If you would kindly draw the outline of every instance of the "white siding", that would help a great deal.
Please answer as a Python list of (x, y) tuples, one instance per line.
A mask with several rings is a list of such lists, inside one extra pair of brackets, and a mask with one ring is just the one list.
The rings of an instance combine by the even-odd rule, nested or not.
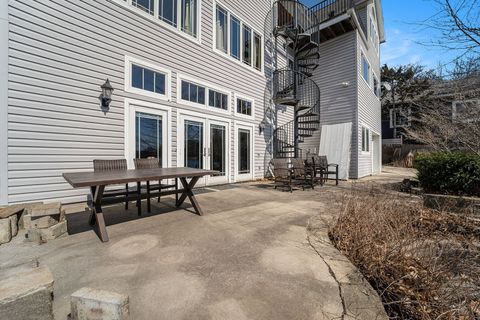
[[(355, 67), (356, 55), (356, 32), (350, 32), (328, 41), (320, 45), (320, 65), (315, 71), (312, 79), (316, 82), (320, 89), (321, 93), (321, 125), (326, 125), (350, 122), (356, 123), (357, 87), (357, 75)], [(321, 130), (319, 130), (314, 133), (313, 137), (307, 138), (301, 146), (305, 151), (318, 152)], [(352, 143), (352, 148), (350, 176), (356, 177), (356, 151), (357, 142), (354, 135)], [(343, 83), (348, 83), (348, 86), (344, 86)]]
[[(91, 161), (96, 158), (121, 158), (125, 156), (124, 99), (131, 98), (173, 107), (171, 128), (173, 147), (177, 142), (176, 109), (197, 110), (177, 102), (177, 72), (229, 90), (233, 99), (233, 92), (254, 98), (256, 108), (254, 137), (255, 145), (253, 166), (258, 179), (263, 176), (265, 137), (258, 134), (258, 123), (262, 120), (265, 83), (265, 77), (247, 67), (234, 62), (212, 50), (213, 4), (211, 0), (201, 1), (201, 43), (195, 42), (112, 1), (92, 1), (56, 0), (44, 1), (17, 0), (9, 2), (8, 12), (10, 21), (9, 45), (8, 148), (9, 155), (8, 164), (8, 199), (10, 203), (26, 201), (59, 199), (66, 202), (84, 201), (86, 190), (74, 190), (60, 177), (63, 171), (91, 170)], [(141, 95), (124, 92), (124, 63), (126, 54), (161, 66), (172, 71), (172, 102), (166, 102)], [(270, 1), (244, 1), (222, 0), (223, 4), (256, 30), (263, 34), (263, 21), (270, 7)], [(99, 107), (100, 86), (108, 77), (115, 88), (110, 111), (104, 114)], [(217, 115), (217, 112), (198, 108), (201, 113)], [(172, 149), (172, 162), (176, 165), (176, 148)], [(231, 119), (237, 118), (232, 107)], [(230, 170), (233, 175), (233, 156)], [(232, 154), (236, 150), (231, 142)]]
[[(362, 124), (366, 126), (373, 132), (381, 136), (381, 104), (379, 98), (376, 97), (373, 90), (373, 80), (370, 73), (370, 84), (366, 83), (362, 76), (362, 67), (361, 58), (362, 52), (366, 57), (371, 65), (371, 70), (380, 81), (380, 60), (367, 32), (366, 36), (368, 42), (366, 45), (360, 34), (357, 34), (357, 57), (358, 79), (358, 127), (357, 137), (359, 142), (357, 146), (359, 155), (358, 164), (358, 177), (361, 178), (372, 174), (372, 161), (373, 163), (372, 152), (373, 148), (370, 145), (370, 152), (366, 153), (361, 151)], [(366, 26), (369, 26), (370, 13), (373, 7), (370, 3), (366, 8), (361, 15), (365, 20)]]

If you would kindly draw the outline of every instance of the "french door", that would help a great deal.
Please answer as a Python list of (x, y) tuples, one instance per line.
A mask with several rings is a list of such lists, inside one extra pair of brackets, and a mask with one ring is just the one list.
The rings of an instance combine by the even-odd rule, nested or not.
[(235, 149), (235, 181), (248, 181), (254, 179), (253, 152), (253, 127), (249, 125), (245, 125), (237, 123), (235, 127)]
[(177, 147), (179, 166), (194, 168), (216, 170), (220, 174), (213, 176), (208, 176), (198, 182), (201, 184), (210, 185), (228, 183), (229, 170), (228, 165), (228, 141), (229, 123), (221, 121), (213, 120), (197, 117), (181, 115), (179, 125)]

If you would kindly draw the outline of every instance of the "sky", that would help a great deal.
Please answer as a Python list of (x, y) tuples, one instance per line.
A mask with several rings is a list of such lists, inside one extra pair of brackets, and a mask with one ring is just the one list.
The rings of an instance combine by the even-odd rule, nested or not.
[[(419, 64), (436, 70), (440, 64), (446, 64), (455, 58), (455, 52), (445, 52), (445, 50), (426, 45), (430, 41), (438, 39), (438, 33), (434, 30), (427, 29), (420, 24), (436, 14), (438, 10), (433, 0), (382, 0), (386, 37), (386, 43), (382, 44), (381, 49), (381, 56), (382, 64), (387, 64), (391, 66), (413, 63)], [(320, 2), (317, 0), (302, 0), (307, 5), (313, 5)]]

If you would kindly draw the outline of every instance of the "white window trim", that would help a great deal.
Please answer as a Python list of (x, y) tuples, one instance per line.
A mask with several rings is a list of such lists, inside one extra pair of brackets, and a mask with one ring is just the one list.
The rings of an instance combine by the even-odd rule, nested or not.
[[(127, 92), (150, 97), (158, 99), (167, 101), (171, 101), (171, 90), (172, 72), (165, 68), (155, 64), (136, 58), (129, 56), (125, 56), (125, 72), (124, 70), (125, 78), (125, 84), (124, 88), (125, 92)], [(154, 92), (133, 87), (132, 84), (132, 65), (134, 64), (159, 73), (165, 74), (165, 95)]]
[[(246, 181), (250, 181), (255, 179), (255, 165), (254, 161), (255, 145), (255, 137), (254, 139), (255, 132), (255, 128), (254, 124), (235, 120), (233, 125), (234, 135), (234, 146), (233, 150), (234, 150), (233, 154), (234, 160), (234, 182)], [(239, 164), (238, 161), (238, 144), (239, 140), (238, 135), (238, 129), (244, 129), (251, 130), (250, 139), (250, 144), (251, 148), (250, 157), (251, 172), (248, 174), (239, 174), (238, 171)]]
[[(370, 84), (372, 76), (371, 73), (373, 73), (372, 66), (367, 56), (363, 51), (361, 48), (360, 63), (361, 68), (360, 76), (370, 89), (372, 89), (372, 85)], [(363, 76), (363, 60), (364, 58), (367, 62), (369, 66), (368, 76), (369, 76), (368, 82)]]
[[(364, 124), (361, 124), (361, 135), (360, 146), (361, 154), (363, 154), (367, 155), (371, 153), (372, 146), (371, 145), (371, 133), (372, 131), (370, 127)], [(368, 129), (368, 151), (363, 150), (362, 141), (363, 143), (363, 129), (364, 127), (367, 131)]]
[(177, 143), (176, 147), (177, 151), (176, 164), (177, 167), (184, 167), (184, 157), (183, 150), (179, 150), (179, 141), (183, 141), (185, 137), (182, 122), (186, 117), (193, 118), (197, 118), (203, 121), (212, 123), (225, 124), (227, 128), (226, 144), (227, 152), (226, 164), (228, 172), (226, 176), (228, 183), (232, 183), (231, 164), (231, 159), (232, 155), (230, 151), (231, 149), (231, 136), (232, 120), (217, 116), (212, 115), (208, 115), (200, 111), (186, 110), (176, 109), (177, 129)]
[(124, 130), (124, 138), (125, 144), (124, 153), (128, 163), (129, 168), (134, 168), (133, 158), (135, 157), (135, 112), (141, 112), (163, 116), (167, 115), (164, 122), (162, 118), (162, 133), (166, 138), (166, 143), (162, 143), (162, 163), (164, 163), (166, 167), (171, 167), (172, 163), (172, 132), (171, 128), (172, 120), (172, 111), (171, 107), (166, 106), (140, 100), (125, 98), (124, 103), (124, 119), (125, 123)]
[[(212, 28), (213, 28), (212, 32), (213, 36), (212, 45), (212, 50), (216, 53), (223, 57), (227, 58), (229, 60), (241, 65), (245, 68), (258, 74), (265, 77), (265, 54), (264, 37), (262, 32), (260, 32), (247, 23), (246, 23), (240, 18), (238, 14), (231, 10), (225, 5), (220, 1), (217, 0), (212, 2), (212, 14), (213, 19)], [(217, 5), (221, 6), (227, 13), (227, 51), (226, 53), (216, 48), (216, 11)], [(239, 60), (231, 56), (231, 50), (230, 35), (231, 29), (230, 16), (233, 16), (239, 20), (240, 24), (240, 58)], [(252, 53), (250, 66), (243, 62), (243, 26), (245, 25), (251, 29)], [(261, 64), (261, 70), (255, 69), (254, 64), (253, 53), (254, 33), (256, 33), (260, 36), (261, 40), (261, 53), (262, 57)]]
[(201, 6), (202, 0), (198, 0), (197, 4), (197, 33), (196, 37), (187, 33), (183, 32), (181, 29), (181, 19), (180, 2), (177, 0), (177, 28), (165, 22), (158, 18), (158, 0), (155, 0), (154, 9), (154, 14), (153, 16), (136, 7), (132, 4), (132, 0), (109, 0), (122, 6), (131, 11), (179, 35), (195, 43), (200, 44), (201, 42)]
[[(232, 95), (230, 90), (222, 88), (216, 86), (194, 78), (177, 73), (177, 103), (182, 105), (191, 106), (197, 108), (202, 108), (206, 110), (210, 110), (216, 112), (231, 115), (231, 101)], [(181, 84), (182, 80), (193, 83), (199, 86), (205, 87), (205, 103), (203, 104), (196, 103), (182, 99), (182, 88)], [(227, 110), (209, 106), (209, 93), (210, 89), (221, 93), (227, 95)]]
[[(251, 121), (255, 120), (255, 101), (253, 98), (240, 94), (235, 93), (234, 96), (234, 113), (236, 117), (242, 118), (246, 120), (251, 120)], [(240, 99), (245, 100), (251, 102), (252, 106), (251, 109), (252, 115), (247, 115), (240, 113), (237, 112), (237, 99)]]

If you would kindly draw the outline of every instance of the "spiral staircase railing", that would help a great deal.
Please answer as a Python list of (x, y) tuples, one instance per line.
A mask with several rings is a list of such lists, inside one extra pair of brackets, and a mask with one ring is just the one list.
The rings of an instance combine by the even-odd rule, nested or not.
[(285, 69), (277, 69), (278, 61), (274, 61), (275, 69), (272, 73), (272, 104), (294, 107), (294, 119), (276, 128), (273, 132), (273, 158), (290, 158), (302, 156), (302, 151), (299, 146), (307, 137), (311, 137), (320, 127), (320, 90), (317, 84), (311, 79), (314, 70), (318, 67), (320, 35), (318, 14), (300, 2), (289, 0), (279, 0), (274, 3), (266, 20), (265, 27), (266, 36), (271, 38), (270, 44), (273, 51), (279, 51), (279, 38), (283, 39), (284, 48), (293, 52), (293, 68)]

